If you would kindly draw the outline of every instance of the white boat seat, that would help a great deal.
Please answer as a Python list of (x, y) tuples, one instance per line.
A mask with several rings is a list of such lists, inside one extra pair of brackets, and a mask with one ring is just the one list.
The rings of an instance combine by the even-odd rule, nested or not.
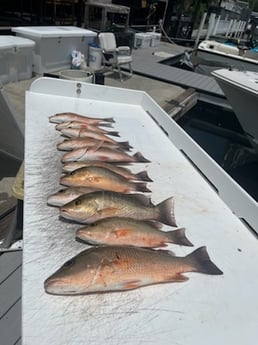
[(132, 64), (132, 59), (131, 50), (129, 46), (119, 46), (117, 47), (115, 36), (113, 33), (109, 32), (104, 32), (106, 33), (100, 33), (98, 37), (99, 37), (100, 46), (102, 50), (105, 65), (106, 64), (111, 64), (113, 69), (118, 69), (119, 74), (120, 78), (120, 81), (124, 81), (125, 73), (122, 73), (121, 66), (121, 65), (125, 65), (127, 64), (129, 68), (129, 74), (127, 74), (127, 79), (131, 77), (132, 77), (133, 72), (131, 62)]

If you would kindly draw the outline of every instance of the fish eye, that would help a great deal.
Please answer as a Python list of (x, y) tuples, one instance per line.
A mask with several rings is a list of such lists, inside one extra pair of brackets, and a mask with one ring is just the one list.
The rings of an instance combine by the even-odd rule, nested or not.
[(81, 200), (79, 199), (78, 198), (75, 202), (76, 207), (77, 206), (81, 204)]
[(74, 264), (75, 263), (75, 259), (74, 258), (69, 260), (62, 266), (64, 267), (68, 267)]

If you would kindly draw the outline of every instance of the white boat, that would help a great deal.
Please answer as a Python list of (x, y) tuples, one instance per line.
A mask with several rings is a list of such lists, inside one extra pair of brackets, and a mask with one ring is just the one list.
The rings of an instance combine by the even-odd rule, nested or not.
[(249, 138), (251, 143), (256, 149), (258, 152), (258, 73), (251, 71), (244, 71), (225, 69), (220, 69), (211, 73), (216, 79), (232, 107), (243, 129)]
[(214, 40), (204, 40), (198, 45), (197, 54), (198, 57), (206, 60), (214, 62), (214, 66), (216, 66), (216, 62), (221, 64), (224, 63), (225, 67), (229, 66), (233, 68), (243, 69), (253, 71), (258, 71), (258, 53), (254, 50), (248, 49), (245, 47), (241, 48), (241, 47), (219, 42)]

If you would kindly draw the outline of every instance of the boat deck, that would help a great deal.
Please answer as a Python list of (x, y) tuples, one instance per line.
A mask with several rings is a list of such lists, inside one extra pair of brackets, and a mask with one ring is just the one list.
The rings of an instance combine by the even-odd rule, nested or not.
[(4, 253), (0, 255), (0, 330), (1, 338), (0, 343), (4, 345), (21, 345), (21, 287), (22, 265), (22, 251), (16, 251), (14, 252)]

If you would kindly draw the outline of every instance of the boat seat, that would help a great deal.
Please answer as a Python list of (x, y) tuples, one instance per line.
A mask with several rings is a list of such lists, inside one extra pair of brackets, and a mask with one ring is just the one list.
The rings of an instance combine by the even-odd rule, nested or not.
[[(99, 38), (100, 46), (102, 50), (104, 61), (104, 63), (112, 66), (112, 69), (117, 69), (119, 73), (121, 83), (123, 80), (130, 78), (133, 74), (132, 67), (131, 62), (132, 64), (132, 59), (131, 50), (129, 46), (117, 46), (116, 41), (115, 35), (109, 31), (104, 33), (100, 33), (98, 37)], [(125, 75), (126, 74), (122, 72), (121, 67), (123, 65), (128, 65), (129, 69), (129, 73)]]

